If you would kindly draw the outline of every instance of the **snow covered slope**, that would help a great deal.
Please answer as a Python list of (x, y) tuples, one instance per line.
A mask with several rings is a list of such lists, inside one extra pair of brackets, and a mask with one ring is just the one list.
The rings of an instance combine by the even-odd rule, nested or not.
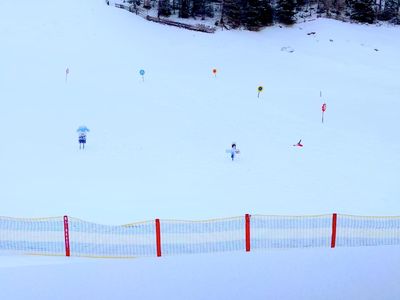
[[(148, 22), (125, 11), (106, 6), (103, 0), (0, 1), (0, 122), (3, 143), (0, 148), (0, 215), (19, 217), (69, 215), (105, 224), (119, 224), (154, 218), (202, 219), (251, 213), (270, 214), (308, 214), (334, 212), (375, 215), (400, 215), (398, 174), (400, 167), (399, 108), (400, 28), (352, 25), (328, 20), (318, 20), (289, 28), (271, 27), (261, 32), (225, 31), (210, 35), (181, 30)], [(0, 256), (0, 299), (236, 299), (248, 297), (255, 299), (394, 299), (400, 292), (398, 282), (400, 261), (398, 247), (314, 249), (134, 260), (107, 261), (61, 258)], [(79, 151), (76, 130), (81, 124), (89, 127), (87, 150)], [(234, 140), (241, 151), (238, 161), (232, 162), (225, 151)], [(321, 105), (326, 100), (325, 124), (321, 124)], [(301, 138), (304, 145), (302, 149), (291, 146)], [(264, 85), (264, 92), (257, 99), (257, 87)], [(144, 83), (138, 72), (141, 68), (146, 71)], [(212, 68), (218, 68), (217, 79), (212, 76)], [(66, 67), (70, 72), (65, 83)], [(285, 47), (295, 52), (281, 51)]]
[[(318, 20), (289, 28), (271, 27), (257, 33), (242, 31), (220, 31), (213, 35), (181, 30), (148, 22), (126, 11), (106, 6), (102, 0), (43, 0), (39, 1), (0, 1), (0, 27), (1, 45), (0, 68), (0, 125), (2, 133), (0, 185), (1, 215), (19, 217), (69, 215), (104, 224), (119, 224), (154, 218), (200, 219), (256, 213), (265, 214), (307, 214), (336, 212), (366, 215), (400, 215), (399, 195), (400, 141), (398, 119), (400, 87), (398, 79), (400, 72), (400, 29), (395, 27), (378, 27), (347, 24), (329, 20)], [(90, 129), (86, 151), (79, 151), (76, 129), (84, 124)], [(232, 163), (225, 151), (234, 140), (241, 151), (239, 158)], [(325, 124), (321, 124), (321, 105), (326, 100)], [(262, 94), (257, 99), (257, 85), (265, 86)], [(304, 145), (302, 149), (291, 146), (300, 139)], [(139, 74), (140, 68), (146, 71), (144, 82)], [(282, 51), (283, 47), (291, 47), (295, 52)], [(217, 78), (211, 73), (213, 67), (218, 69)], [(65, 79), (66, 67), (70, 70), (67, 83)]]
[[(133, 299), (144, 299), (148, 300), (169, 299), (195, 300), (246, 299), (318, 300), (322, 299), (335, 300), (370, 299), (368, 300), (397, 299), (400, 292), (398, 281), (400, 274), (400, 255), (397, 247), (366, 247), (368, 248), (328, 249), (300, 249), (293, 251), (274, 251), (262, 253), (241, 253), (172, 257), (165, 259), (109, 260), (95, 260), (33, 257), (14, 259), (18, 263), (25, 266), (0, 268), (0, 298), (13, 300), (36, 299), (82, 300), (91, 299), (105, 300), (114, 299), (124, 300)], [(4, 264), (10, 258), (0, 256), (0, 266)]]

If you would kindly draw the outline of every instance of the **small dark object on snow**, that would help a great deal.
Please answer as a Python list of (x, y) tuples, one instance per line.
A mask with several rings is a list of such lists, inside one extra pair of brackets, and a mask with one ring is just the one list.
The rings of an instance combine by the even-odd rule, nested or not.
[(380, 50), (376, 48), (373, 50), (378, 51)]
[(317, 33), (315, 32), (311, 32), (307, 33), (307, 35), (313, 35)]
[(328, 40), (331, 42), (333, 42), (333, 39)]
[(295, 50), (289, 46), (285, 47), (283, 47), (282, 46), (281, 51), (285, 51), (289, 53), (293, 53)]

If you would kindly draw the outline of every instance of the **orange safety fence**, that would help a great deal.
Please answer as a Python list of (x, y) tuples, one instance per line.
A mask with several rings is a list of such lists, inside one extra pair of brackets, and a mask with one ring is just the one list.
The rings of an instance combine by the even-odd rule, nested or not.
[(231, 251), (251, 251), (267, 249), (274, 249), (320, 247), (336, 247), (400, 245), (400, 217), (372, 217), (331, 214), (312, 216), (271, 216), (246, 214), (245, 216), (211, 220), (198, 221), (156, 220), (117, 226), (101, 225), (66, 216), (41, 219), (25, 219), (0, 217), (0, 252), (45, 255), (56, 255), (117, 258), (122, 257), (160, 256)]

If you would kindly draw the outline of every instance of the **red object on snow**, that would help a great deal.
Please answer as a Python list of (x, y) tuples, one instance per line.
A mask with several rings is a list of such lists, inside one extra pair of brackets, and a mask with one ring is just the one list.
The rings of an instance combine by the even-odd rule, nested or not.
[(69, 233), (69, 229), (68, 216), (64, 216), (64, 230), (65, 248), (65, 252), (67, 257), (71, 256), (70, 255), (70, 248)]
[(245, 216), (245, 234), (246, 248), (246, 252), (249, 252), (250, 250), (250, 216), (251, 215), (247, 214)]
[(325, 112), (326, 110), (326, 104), (325, 102), (322, 106), (322, 112)]
[(335, 248), (336, 242), (336, 236), (337, 220), (337, 215), (335, 212), (332, 217), (332, 229), (331, 244), (331, 248)]
[(295, 147), (303, 147), (303, 144), (301, 144), (301, 140), (300, 139), (298, 143), (293, 145)]
[(157, 257), (161, 257), (161, 237), (160, 220), (158, 219), (155, 220), (156, 234), (156, 249)]

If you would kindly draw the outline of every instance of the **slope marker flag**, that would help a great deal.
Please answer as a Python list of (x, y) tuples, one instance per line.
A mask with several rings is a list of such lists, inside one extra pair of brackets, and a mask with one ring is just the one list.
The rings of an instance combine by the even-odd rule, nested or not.
[(263, 86), (260, 86), (257, 88), (258, 92), (258, 99), (260, 94), (263, 90)]
[(143, 82), (144, 80), (144, 78), (145, 72), (142, 68), (139, 72), (139, 73), (142, 77)]
[(212, 71), (212, 72), (216, 78), (217, 75), (217, 70), (215, 67)]
[(321, 108), (322, 112), (322, 123), (324, 123), (324, 114), (326, 110), (326, 103), (324, 102)]

